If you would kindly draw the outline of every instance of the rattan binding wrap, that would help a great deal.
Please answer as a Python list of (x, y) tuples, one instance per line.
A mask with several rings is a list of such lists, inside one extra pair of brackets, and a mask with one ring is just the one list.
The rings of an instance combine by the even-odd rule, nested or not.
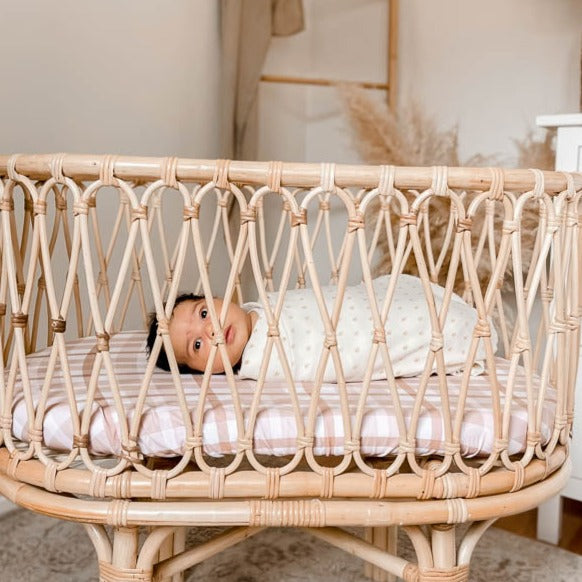
[[(408, 168), (70, 155), (0, 156), (0, 226), (1, 232), (0, 335), (4, 357), (0, 420), (0, 491), (17, 503), (45, 513), (83, 522), (97, 549), (103, 580), (169, 580), (191, 565), (269, 526), (299, 526), (369, 561), (376, 580), (389, 572), (409, 580), (467, 580), (470, 556), (477, 539), (496, 517), (531, 508), (560, 490), (569, 472), (568, 448), (578, 356), (580, 304), (579, 209), (582, 175), (493, 168)], [(219, 461), (203, 454), (202, 419), (213, 376), (204, 374), (197, 411), (191, 419), (185, 400), (181, 407), (186, 429), (184, 455), (171, 461), (144, 457), (137, 442), (154, 362), (145, 369), (137, 407), (130, 419), (118, 421), (123, 454), (105, 463), (89, 450), (89, 414), (81, 414), (72, 389), (67, 395), (74, 426), (73, 446), (69, 453), (56, 455), (43, 445), (43, 424), (52, 368), (48, 372), (43, 398), (34, 405), (25, 373), (27, 354), (52, 345), (54, 362), (67, 363), (66, 340), (89, 335), (95, 338), (97, 368), (112, 369), (109, 347), (111, 336), (130, 325), (145, 326), (152, 306), (160, 324), (154, 355), (164, 343), (178, 395), (182, 388), (166, 328), (179, 289), (240, 302), (265, 298), (268, 291), (310, 286), (321, 304), (321, 286), (331, 281), (341, 295), (350, 278), (362, 279), (371, 298), (376, 247), (382, 239), (390, 252), (390, 272), (397, 277), (412, 256), (424, 284), (441, 281), (450, 300), (456, 278), (463, 281), (463, 298), (476, 307), (480, 321), (473, 331), (473, 344), (487, 347), (486, 373), (495, 375), (489, 319), (498, 324), (503, 357), (555, 388), (557, 401), (550, 439), (541, 444), (541, 413), (546, 395), (528, 383), (528, 440), (521, 455), (507, 454), (512, 382), (503, 398), (493, 389), (495, 448), (488, 456), (469, 460), (460, 453), (459, 438), (471, 376), (464, 375), (456, 409), (450, 406), (439, 329), (447, 310), (432, 313), (433, 340), (414, 413), (408, 424), (403, 421), (393, 377), (388, 372), (387, 388), (393, 392), (399, 420), (399, 451), (387, 459), (370, 459), (361, 453), (360, 432), (366, 407), (366, 384), (353, 419), (347, 407), (335, 331), (342, 304), (322, 315), (326, 334), (319, 370), (331, 359), (336, 367), (345, 434), (344, 454), (330, 459), (314, 455), (313, 440), (321, 378), (314, 378), (313, 400), (306, 421), (298, 407), (293, 378), (286, 370), (287, 401), (296, 413), (297, 453), (276, 461), (254, 454), (253, 430), (261, 404), (262, 373), (251, 408), (241, 409), (232, 369), (226, 368), (238, 430), (238, 452)], [(414, 439), (424, 388), (434, 361), (439, 375), (446, 442), (445, 455), (430, 459), (417, 456)], [(377, 531), (396, 525), (405, 525), (419, 558), (416, 565), (392, 555), (393, 545)], [(29, 443), (17, 442), (12, 432), (15, 373), (21, 374), (28, 418)], [(203, 524), (237, 526), (201, 546), (184, 551), (183, 528)], [(435, 200), (447, 200), (448, 216), (444, 248), (431, 246), (429, 223)], [(523, 264), (521, 221), (525, 207), (539, 215), (530, 264)], [(390, 359), (383, 324), (391, 297), (375, 313), (374, 351)], [(267, 352), (283, 350), (276, 309), (270, 316)], [(216, 339), (212, 352), (226, 357), (220, 314), (209, 308)], [(375, 530), (364, 542), (334, 527), (357, 524)], [(455, 524), (475, 521), (456, 551)], [(138, 548), (137, 527), (153, 526), (146, 541)], [(120, 420), (129, 418), (120, 395), (115, 400)], [(110, 389), (118, 395), (118, 380), (112, 370)], [(482, 285), (484, 262), (491, 270), (487, 285)], [(114, 540), (109, 539), (103, 525), (114, 526)], [(511, 294), (504, 292), (510, 263)], [(478, 232), (473, 217), (486, 215)], [(432, 526), (427, 538), (421, 524)]]

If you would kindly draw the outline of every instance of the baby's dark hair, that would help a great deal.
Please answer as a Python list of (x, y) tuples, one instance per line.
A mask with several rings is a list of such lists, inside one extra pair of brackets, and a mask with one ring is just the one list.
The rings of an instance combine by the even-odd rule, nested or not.
[[(148, 335), (146, 345), (148, 356), (151, 354), (158, 332), (158, 322), (156, 312), (149, 313), (148, 330)], [(193, 293), (183, 293), (178, 295), (174, 304), (174, 309), (181, 303), (187, 301), (198, 301), (204, 299), (204, 295), (197, 295)], [(156, 366), (166, 371), (170, 371), (170, 367), (167, 355), (163, 343), (156, 362)], [(178, 369), (181, 374), (194, 373), (199, 373), (199, 370), (194, 370), (185, 364), (178, 364)]]

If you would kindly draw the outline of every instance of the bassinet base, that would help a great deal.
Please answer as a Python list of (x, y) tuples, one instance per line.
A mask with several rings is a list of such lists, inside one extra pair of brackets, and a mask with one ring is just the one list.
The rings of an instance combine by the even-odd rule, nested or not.
[[(496, 519), (529, 510), (558, 493), (564, 486), (572, 470), (569, 457), (556, 472), (539, 483), (516, 492), (469, 499), (419, 500), (333, 500), (320, 498), (279, 500), (258, 499), (241, 501), (144, 501), (124, 499), (88, 501), (49, 492), (10, 478), (3, 470), (0, 474), (0, 492), (18, 505), (45, 515), (78, 522), (84, 525), (95, 547), (99, 560), (101, 582), (129, 580), (146, 582), (178, 580), (184, 570), (257, 533), (267, 527), (297, 527), (362, 559), (375, 567), (374, 580), (387, 572), (410, 582), (452, 581), (461, 582), (468, 580), (471, 554), (481, 536)], [(417, 565), (388, 552), (390, 535), (378, 533), (393, 526), (402, 526), (410, 537), (417, 555)], [(184, 547), (185, 529), (197, 526), (228, 526), (232, 528), (199, 546), (188, 549)], [(362, 526), (366, 528), (367, 542), (339, 528), (347, 526)], [(139, 526), (146, 526), (149, 533), (139, 548)], [(469, 529), (458, 530), (457, 525), (469, 523)], [(424, 532), (423, 525), (430, 526), (430, 538)], [(111, 539), (104, 526), (111, 526)]]

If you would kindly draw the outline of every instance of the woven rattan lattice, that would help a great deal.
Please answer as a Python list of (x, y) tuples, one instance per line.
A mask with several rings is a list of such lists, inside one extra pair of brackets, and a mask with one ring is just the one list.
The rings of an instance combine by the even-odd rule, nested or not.
[[(580, 305), (579, 209), (582, 175), (493, 168), (408, 168), (68, 155), (0, 156), (1, 271), (0, 314), (3, 363), (0, 397), (0, 491), (14, 502), (39, 512), (83, 523), (96, 547), (102, 580), (178, 580), (185, 569), (268, 526), (297, 526), (366, 560), (373, 579), (468, 580), (470, 556), (480, 536), (497, 517), (529, 509), (559, 491), (569, 474), (568, 441), (573, 418), (573, 390), (577, 373)], [(217, 296), (242, 304), (254, 299), (264, 308), (267, 331), (257, 379), (242, 379), (228, 363), (222, 376), (209, 373), (215, 358), (228, 362), (223, 311), (216, 311), (210, 299)], [(428, 315), (421, 325), (431, 333), (415, 378), (395, 378), (393, 343), (386, 328), (398, 280), (412, 272), (421, 287)], [(198, 375), (179, 374), (168, 332), (174, 301), (181, 290), (206, 296), (213, 339), (207, 371)], [(288, 291), (304, 288), (313, 294), (323, 332), (312, 379), (296, 381), (283, 335), (281, 312)], [(345, 380), (345, 358), (337, 334), (346, 288), (359, 283), (370, 311), (371, 331), (364, 375), (357, 383)], [(446, 368), (444, 330), (457, 295), (475, 310), (477, 320), (468, 330), (466, 365), (454, 375)], [(159, 325), (151, 356), (128, 365), (130, 346), (141, 346), (151, 310)], [(185, 548), (185, 529), (203, 524), (232, 527), (199, 547)], [(404, 526), (417, 552), (417, 564), (398, 558), (393, 535), (395, 526)], [(274, 384), (266, 371), (275, 354), (282, 363), (282, 376)], [(157, 371), (154, 361), (162, 348), (167, 354), (171, 372)], [(390, 275), (386, 293), (378, 297), (373, 282), (379, 275)], [(345, 532), (340, 526), (364, 526), (365, 540)], [(325, 304), (324, 286), (336, 286), (333, 305)], [(457, 524), (472, 523), (456, 544)], [(482, 352), (482, 374), (469, 373)], [(431, 291), (437, 282), (444, 291), (439, 303)], [(334, 370), (334, 382), (323, 381), (326, 368)], [(376, 362), (382, 370), (382, 378), (371, 377)], [(481, 442), (471, 445), (470, 426)]]

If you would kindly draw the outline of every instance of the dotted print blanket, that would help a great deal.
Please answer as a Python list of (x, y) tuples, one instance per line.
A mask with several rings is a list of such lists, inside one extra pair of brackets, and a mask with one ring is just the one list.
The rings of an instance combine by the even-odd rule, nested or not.
[[(326, 337), (324, 322), (313, 290), (309, 288), (286, 291), (278, 325), (278, 332), (290, 371), (295, 381), (314, 381), (327, 345), (336, 341), (344, 377), (347, 382), (364, 381), (374, 343), (374, 327), (370, 301), (365, 284), (346, 287), (334, 338)], [(391, 366), (395, 377), (408, 377), (420, 375), (424, 368), (431, 349), (432, 330), (427, 298), (420, 279), (409, 275), (399, 275), (384, 328)], [(443, 333), (443, 351), (447, 373), (461, 372), (465, 366), (471, 366), (473, 375), (482, 372), (485, 349), (481, 339), (474, 362), (469, 360), (472, 333), (478, 319), (476, 310), (454, 293), (448, 306)], [(264, 307), (259, 303), (246, 303), (243, 307), (248, 311), (256, 311), (259, 316), (243, 354), (240, 372), (240, 378), (258, 379), (264, 358), (270, 358), (265, 380), (282, 380), (285, 376), (280, 353), (275, 344), (268, 350), (269, 327)], [(379, 312), (381, 312), (390, 281), (390, 275), (374, 279), (373, 286)], [(387, 366), (379, 349), (374, 357), (372, 380), (387, 378)], [(336, 301), (337, 286), (321, 287), (327, 311), (331, 318)], [(337, 382), (338, 373), (331, 354), (327, 360), (323, 382)], [(437, 311), (442, 307), (445, 289), (433, 283), (431, 289)], [(272, 292), (267, 295), (273, 312), (277, 303), (278, 293)], [(494, 353), (497, 346), (497, 335), (492, 327), (491, 340)], [(432, 369), (436, 372), (436, 361)]]

